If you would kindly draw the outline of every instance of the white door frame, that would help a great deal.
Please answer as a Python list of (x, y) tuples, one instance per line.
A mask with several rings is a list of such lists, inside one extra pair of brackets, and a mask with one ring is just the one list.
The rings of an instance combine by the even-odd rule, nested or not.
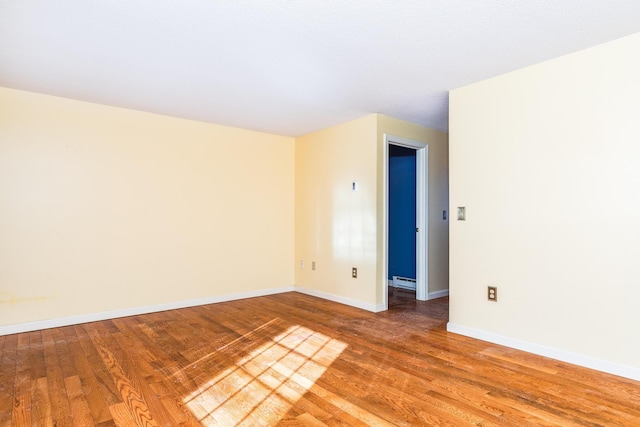
[(389, 178), (388, 173), (389, 151), (389, 145), (396, 145), (416, 150), (416, 225), (417, 229), (416, 242), (416, 300), (428, 301), (428, 144), (418, 141), (384, 134), (384, 157), (383, 177), (385, 189), (384, 194), (384, 229), (383, 264), (384, 289), (383, 296), (385, 310), (388, 309), (388, 256), (389, 222)]

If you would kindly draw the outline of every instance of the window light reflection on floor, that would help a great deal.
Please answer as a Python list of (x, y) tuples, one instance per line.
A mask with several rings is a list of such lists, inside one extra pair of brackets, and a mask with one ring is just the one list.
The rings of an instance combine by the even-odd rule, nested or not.
[(258, 348), (229, 368), (220, 373), (196, 391), (185, 398), (184, 402), (202, 425), (243, 425), (247, 426), (274, 425), (283, 417), (296, 401), (302, 397), (322, 375), (332, 362), (343, 352), (347, 344), (302, 326), (292, 326), (286, 331)]

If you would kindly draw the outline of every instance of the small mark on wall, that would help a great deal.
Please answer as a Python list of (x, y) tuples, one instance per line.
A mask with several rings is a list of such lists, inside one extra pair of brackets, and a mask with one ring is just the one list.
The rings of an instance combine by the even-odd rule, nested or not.
[(19, 304), (46, 300), (49, 298), (46, 296), (40, 296), (28, 297), (18, 296), (13, 294), (7, 293), (0, 293), (0, 304), (14, 305)]

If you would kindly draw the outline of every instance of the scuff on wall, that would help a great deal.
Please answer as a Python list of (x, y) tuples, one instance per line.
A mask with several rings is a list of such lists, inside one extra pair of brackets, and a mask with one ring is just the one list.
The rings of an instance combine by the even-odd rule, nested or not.
[(0, 292), (0, 304), (15, 305), (25, 303), (40, 301), (44, 301), (48, 299), (53, 298), (52, 296), (42, 296), (24, 297), (18, 296), (12, 293)]

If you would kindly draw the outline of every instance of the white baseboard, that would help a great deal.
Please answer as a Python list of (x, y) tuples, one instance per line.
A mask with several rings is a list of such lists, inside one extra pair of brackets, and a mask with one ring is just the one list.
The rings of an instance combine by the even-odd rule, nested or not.
[(297, 292), (339, 303), (347, 305), (365, 310), (372, 312), (379, 312), (385, 310), (384, 304), (377, 305), (373, 304), (365, 303), (361, 301), (348, 298), (332, 294), (314, 290), (304, 288), (296, 286), (294, 289)]
[(427, 300), (430, 300), (445, 297), (449, 295), (449, 290), (447, 289), (438, 291), (432, 292), (431, 291), (428, 295)]
[(0, 326), (0, 336), (12, 334), (65, 326), (130, 316), (183, 308), (235, 300), (269, 295), (294, 291), (294, 286), (285, 287), (239, 293), (189, 300), (146, 306), (115, 310), (105, 312), (95, 313), (24, 323), (4, 326)]
[[(196, 306), (275, 294), (294, 291), (373, 312), (380, 312), (386, 309), (383, 304), (375, 305), (328, 293), (292, 286), (239, 293), (139, 307), (53, 319), (4, 326), (0, 326), (0, 335), (6, 335), (104, 320)], [(573, 364), (635, 380), (640, 382), (640, 369), (633, 367), (599, 359), (509, 337), (448, 322), (447, 331), (543, 356)], [(429, 294), (428, 299), (433, 299), (443, 297), (449, 294), (448, 290), (434, 292)]]
[(489, 342), (547, 357), (561, 361), (584, 367), (616, 375), (638, 381), (640, 381), (640, 369), (633, 367), (603, 360), (575, 353), (513, 338), (481, 330), (459, 325), (449, 322), (447, 325), (447, 331)]

